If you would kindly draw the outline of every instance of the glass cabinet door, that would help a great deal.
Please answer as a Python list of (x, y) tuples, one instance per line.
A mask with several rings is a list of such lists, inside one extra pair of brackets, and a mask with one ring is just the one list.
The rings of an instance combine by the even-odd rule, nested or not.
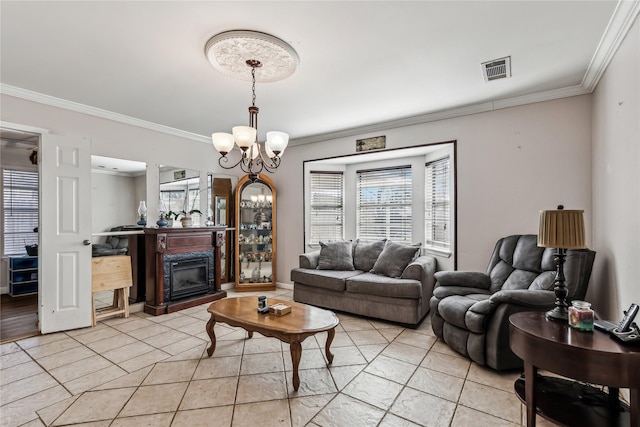
[(276, 193), (271, 180), (263, 175), (259, 175), (257, 181), (250, 182), (248, 175), (239, 180), (236, 190), (235, 200), (236, 214), (236, 267), (235, 271), (236, 287), (237, 291), (249, 291), (274, 290), (276, 282), (275, 272), (276, 242)]

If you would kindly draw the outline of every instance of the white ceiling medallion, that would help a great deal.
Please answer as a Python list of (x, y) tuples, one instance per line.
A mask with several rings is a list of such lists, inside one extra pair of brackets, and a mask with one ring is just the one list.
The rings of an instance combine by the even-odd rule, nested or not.
[(289, 44), (278, 38), (268, 34), (254, 31), (242, 30), (233, 30), (220, 33), (212, 37), (205, 46), (205, 54), (215, 69), (225, 74), (245, 80), (252, 81), (251, 67), (247, 67), (247, 60), (258, 60), (262, 65), (255, 70), (255, 81), (260, 82), (275, 82), (286, 78), (294, 73), (299, 63), (299, 58), (297, 53)]

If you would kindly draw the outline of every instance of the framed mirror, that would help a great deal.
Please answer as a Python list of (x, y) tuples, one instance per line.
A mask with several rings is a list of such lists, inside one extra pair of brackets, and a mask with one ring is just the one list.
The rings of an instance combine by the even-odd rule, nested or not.
[(183, 168), (179, 168), (170, 166), (160, 166), (160, 172), (159, 211), (164, 212), (169, 223), (167, 227), (197, 227), (204, 226), (206, 219), (200, 208), (200, 172)]

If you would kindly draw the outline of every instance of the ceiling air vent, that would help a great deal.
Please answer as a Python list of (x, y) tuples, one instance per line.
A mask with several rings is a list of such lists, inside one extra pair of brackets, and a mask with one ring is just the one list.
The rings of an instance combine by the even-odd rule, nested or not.
[(487, 82), (494, 80), (511, 77), (510, 56), (482, 63), (482, 68), (484, 79)]

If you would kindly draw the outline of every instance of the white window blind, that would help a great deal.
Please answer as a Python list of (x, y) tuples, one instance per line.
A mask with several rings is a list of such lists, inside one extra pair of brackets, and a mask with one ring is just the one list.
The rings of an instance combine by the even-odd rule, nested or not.
[(357, 171), (357, 238), (365, 240), (377, 240), (386, 238), (395, 241), (412, 241), (411, 223), (412, 219), (411, 207), (412, 203), (412, 173), (410, 165), (394, 168)]
[(344, 193), (344, 180), (342, 172), (319, 172), (311, 171), (310, 176), (310, 239), (309, 243), (316, 244), (321, 240), (335, 240), (342, 239), (344, 235), (344, 207), (343, 203)]
[(25, 244), (34, 244), (38, 242), (38, 234), (33, 231), (38, 225), (39, 198), (38, 193), (38, 173), (34, 172), (3, 169), (3, 196), (4, 216), (3, 220), (4, 240), (4, 255), (15, 255), (26, 254)]
[(447, 250), (450, 246), (450, 160), (448, 156), (425, 164), (425, 219), (426, 245)]

